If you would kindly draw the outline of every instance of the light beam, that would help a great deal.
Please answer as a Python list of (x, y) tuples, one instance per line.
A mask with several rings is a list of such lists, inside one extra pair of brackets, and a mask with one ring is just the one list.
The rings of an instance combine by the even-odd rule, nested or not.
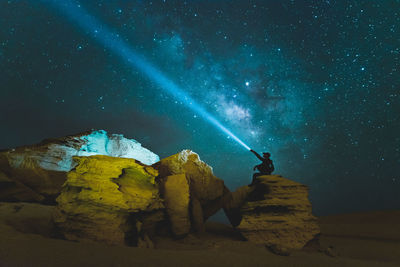
[(125, 41), (116, 33), (111, 30), (97, 19), (84, 10), (79, 4), (70, 0), (41, 0), (50, 4), (58, 9), (71, 20), (76, 23), (85, 31), (106, 48), (110, 50), (132, 66), (139, 70), (152, 81), (153, 81), (162, 89), (170, 94), (213, 125), (218, 129), (230, 137), (242, 146), (248, 150), (251, 148), (224, 126), (211, 114), (188, 94), (177, 85), (157, 68), (149, 62), (142, 56), (138, 53)]

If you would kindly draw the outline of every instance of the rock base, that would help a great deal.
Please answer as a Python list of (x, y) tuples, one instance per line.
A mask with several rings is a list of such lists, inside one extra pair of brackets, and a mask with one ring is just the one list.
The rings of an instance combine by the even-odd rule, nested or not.
[(242, 218), (237, 228), (246, 239), (254, 243), (265, 245), (277, 254), (287, 255), (291, 249), (301, 249), (321, 231), (316, 218), (312, 214), (312, 207), (308, 197), (308, 188), (304, 185), (276, 175), (270, 175), (257, 177), (257, 182), (251, 187), (251, 191), (240, 209), (240, 213)]

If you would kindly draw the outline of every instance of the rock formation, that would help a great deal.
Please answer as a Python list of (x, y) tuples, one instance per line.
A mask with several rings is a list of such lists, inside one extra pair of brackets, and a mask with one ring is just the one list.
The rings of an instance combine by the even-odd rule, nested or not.
[(73, 157), (78, 166), (69, 172), (61, 193), (57, 199), (58, 204), (54, 216), (54, 221), (66, 238), (70, 240), (88, 240), (101, 241), (111, 244), (137, 244), (142, 241), (148, 241), (147, 233), (154, 227), (157, 222), (164, 219), (161, 211), (164, 207), (159, 195), (158, 187), (155, 181), (158, 172), (150, 166), (146, 166), (132, 159), (103, 156), (98, 155), (89, 157)]
[[(317, 221), (317, 218), (312, 215), (312, 209), (310, 201), (308, 199), (308, 188), (304, 185), (287, 179), (277, 175), (258, 176), (257, 183), (252, 186), (244, 202), (239, 209), (241, 218), (240, 222), (236, 227), (246, 239), (254, 243), (265, 245), (277, 254), (287, 254), (290, 250), (303, 248), (306, 243), (314, 238), (320, 231)], [(233, 193), (234, 196), (240, 194), (242, 197), (235, 196), (236, 198), (243, 199), (243, 190), (239, 190), (238, 193)]]
[(104, 130), (98, 131), (91, 131), (75, 135), (68, 136), (56, 139), (51, 139), (45, 140), (37, 145), (25, 146), (0, 152), (0, 201), (54, 202), (55, 197), (59, 194), (62, 185), (65, 181), (66, 177), (66, 173), (74, 167), (73, 156), (107, 155), (115, 157), (132, 158), (140, 161), (145, 164), (152, 164), (158, 161), (159, 157), (152, 152), (142, 147), (139, 143), (134, 140), (127, 139), (120, 135), (116, 134), (108, 135)]
[(39, 235), (50, 238), (55, 236), (55, 227), (52, 218), (52, 214), (54, 210), (54, 206), (38, 204), (37, 203), (11, 202), (0, 202), (0, 228), (1, 236), (3, 239), (1, 228), (5, 226), (10, 227), (9, 232), (17, 234), (19, 233), (34, 234)]
[(153, 247), (151, 239), (156, 235), (160, 225), (168, 227), (175, 237), (180, 238), (193, 231), (201, 233), (205, 231), (204, 222), (222, 208), (233, 226), (248, 240), (254, 243), (265, 245), (276, 253), (285, 254), (292, 249), (300, 249), (320, 232), (316, 219), (311, 212), (311, 204), (308, 199), (308, 189), (305, 185), (274, 175), (258, 177), (254, 185), (241, 187), (232, 194), (226, 187), (223, 181), (214, 175), (211, 167), (202, 161), (196, 153), (187, 149), (161, 160), (156, 155), (133, 140), (129, 140), (120, 135), (109, 135), (104, 131), (92, 131), (82, 134), (56, 139), (46, 140), (39, 144), (0, 152), (0, 201), (21, 201), (54, 203), (57, 196), (53, 218), (58, 231), (68, 240), (88, 240), (99, 241), (111, 244), (124, 244), (148, 247)]
[(195, 231), (204, 232), (204, 221), (221, 209), (227, 201), (230, 196), (230, 191), (224, 186), (224, 181), (214, 176), (212, 168), (202, 161), (197, 154), (189, 150), (184, 150), (179, 153), (166, 158), (154, 164), (153, 167), (159, 171), (159, 180), (163, 189), (162, 191), (163, 195), (174, 234), (178, 236), (186, 234), (190, 231), (189, 222), (191, 217), (191, 226)]
[(58, 205), (55, 212), (54, 219), (56, 224), (67, 239), (72, 240), (90, 240), (101, 241), (112, 244), (131, 244), (151, 246), (150, 238), (156, 231), (157, 224), (170, 225), (171, 232), (177, 237), (183, 237), (192, 230), (200, 232), (204, 231), (204, 221), (222, 207), (226, 198), (230, 196), (230, 192), (226, 188), (223, 181), (213, 175), (211, 167), (201, 161), (196, 153), (188, 150), (184, 151), (162, 160), (152, 166), (148, 166), (132, 159), (117, 158), (105, 156), (74, 157), (77, 166), (68, 173), (67, 179), (57, 200)]
[(165, 177), (164, 182), (162, 185), (162, 190), (164, 197), (167, 214), (171, 225), (171, 229), (175, 236), (184, 236), (190, 231), (191, 225), (189, 213), (190, 197), (189, 185), (187, 180), (185, 174), (178, 174), (176, 175), (172, 175)]
[(238, 188), (235, 192), (230, 193), (225, 199), (224, 205), (223, 209), (225, 214), (233, 227), (237, 227), (240, 223), (242, 220), (241, 208), (246, 201), (249, 195), (254, 189), (254, 187), (244, 186)]

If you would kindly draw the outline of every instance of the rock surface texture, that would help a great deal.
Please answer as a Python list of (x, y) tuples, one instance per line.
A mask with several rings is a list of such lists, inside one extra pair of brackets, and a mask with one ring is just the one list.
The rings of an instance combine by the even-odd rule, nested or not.
[(224, 187), (224, 182), (213, 175), (211, 167), (201, 161), (195, 152), (185, 150), (150, 166), (131, 159), (104, 156), (74, 157), (77, 166), (68, 173), (67, 179), (57, 200), (58, 205), (54, 214), (54, 221), (66, 238), (70, 240), (92, 240), (105, 242), (111, 244), (129, 244), (151, 246), (151, 237), (157, 230), (157, 226), (161, 221), (163, 225), (170, 225), (170, 229), (176, 237), (183, 237), (191, 231), (204, 231), (204, 221), (210, 216), (222, 208), (225, 200), (231, 193)]
[(66, 172), (70, 171), (75, 165), (72, 156), (106, 155), (115, 157), (132, 158), (140, 161), (146, 164), (152, 164), (158, 161), (159, 157), (152, 152), (142, 147), (139, 143), (134, 140), (126, 139), (122, 135), (114, 134), (110, 135), (102, 130), (97, 131), (91, 131), (55, 139), (51, 139), (45, 140), (37, 145), (25, 146), (14, 149), (6, 150), (0, 152), (0, 201), (54, 202), (54, 200), (59, 193), (62, 185), (66, 179)]
[[(230, 191), (224, 186), (224, 181), (214, 176), (212, 168), (201, 160), (197, 154), (189, 150), (184, 150), (179, 153), (163, 159), (152, 166), (159, 171), (159, 180), (163, 187), (163, 195), (168, 211), (179, 210), (179, 219), (173, 216), (170, 216), (173, 231), (177, 236), (187, 234), (190, 230), (187, 223), (191, 217), (191, 228), (196, 231), (200, 232), (204, 232), (204, 221), (223, 207), (226, 200), (230, 195)], [(182, 203), (178, 203), (178, 201), (172, 199), (177, 197), (181, 195)]]
[(143, 165), (133, 159), (119, 158), (98, 155), (89, 157), (75, 157), (77, 167), (70, 171), (61, 193), (57, 199), (58, 205), (54, 214), (54, 221), (65, 237), (70, 240), (89, 240), (100, 241), (110, 244), (134, 244), (139, 245), (148, 241), (147, 233), (154, 227), (157, 222), (163, 220), (163, 214), (160, 210), (164, 208), (155, 179), (158, 172), (151, 167)]
[(171, 229), (175, 236), (183, 236), (189, 232), (191, 225), (189, 213), (190, 197), (189, 184), (186, 178), (185, 174), (179, 174), (175, 175), (166, 176), (163, 185), (162, 192), (164, 192), (164, 196), (166, 209), (171, 225)]
[(274, 175), (258, 177), (254, 185), (241, 187), (232, 193), (226, 188), (223, 181), (214, 175), (211, 167), (199, 159), (199, 155), (189, 150), (184, 150), (160, 161), (157, 155), (141, 146), (138, 142), (124, 138), (122, 135), (109, 135), (104, 131), (91, 131), (82, 134), (46, 140), (39, 144), (4, 151), (0, 151), (0, 201), (56, 203), (52, 216), (56, 230), (69, 240), (89, 240), (122, 245), (136, 245), (142, 247), (153, 247), (152, 238), (160, 232), (166, 233), (167, 226), (174, 236), (180, 238), (191, 232), (204, 232), (206, 220), (222, 208), (233, 226), (248, 240), (254, 243), (265, 245), (276, 253), (283, 254), (292, 249), (300, 249), (320, 232), (316, 219), (312, 214), (311, 204), (308, 199), (308, 189), (305, 185)]
[(308, 199), (308, 188), (304, 185), (290, 180), (277, 175), (259, 176), (257, 182), (251, 188), (244, 203), (240, 209), (241, 221), (236, 227), (246, 239), (254, 243), (265, 245), (277, 254), (284, 254), (293, 249), (302, 249), (306, 243), (314, 238), (320, 231), (317, 218), (312, 215), (312, 209), (310, 201)]

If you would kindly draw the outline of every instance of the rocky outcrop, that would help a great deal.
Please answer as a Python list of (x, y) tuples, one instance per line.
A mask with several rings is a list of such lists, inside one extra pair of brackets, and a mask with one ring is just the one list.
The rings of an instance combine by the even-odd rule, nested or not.
[(198, 154), (190, 150), (183, 150), (181, 152), (163, 159), (152, 166), (159, 171), (159, 175), (161, 178), (177, 174), (184, 174), (188, 180), (190, 185), (191, 194), (196, 196), (202, 204), (206, 204), (208, 201), (216, 199), (222, 195), (224, 190), (224, 181), (214, 176), (212, 168), (200, 159)]
[[(183, 235), (188, 233), (190, 229), (188, 227), (187, 222), (191, 217), (191, 228), (199, 232), (204, 232), (204, 221), (214, 214), (224, 206), (226, 199), (230, 197), (230, 191), (224, 186), (224, 181), (214, 176), (212, 168), (202, 161), (197, 154), (189, 150), (184, 150), (179, 153), (163, 159), (152, 166), (159, 171), (159, 180), (163, 187), (163, 195), (168, 211), (179, 210), (179, 219), (170, 216), (173, 230), (176, 235)], [(178, 195), (182, 196), (183, 204), (170, 198), (177, 198)], [(187, 195), (189, 195), (189, 204), (187, 201)], [(186, 191), (189, 187), (189, 192)]]
[(191, 225), (189, 213), (190, 195), (189, 188), (189, 184), (186, 178), (185, 174), (179, 174), (175, 175), (172, 175), (165, 177), (162, 190), (164, 197), (166, 209), (171, 225), (171, 229), (175, 236), (183, 236), (189, 232)]
[(68, 240), (89, 240), (100, 241), (110, 244), (129, 244), (151, 246), (147, 235), (156, 224), (164, 219), (162, 210), (164, 207), (159, 195), (158, 185), (155, 181), (158, 172), (152, 168), (132, 159), (103, 156), (98, 155), (89, 157), (73, 157), (78, 165), (69, 172), (61, 193), (57, 199), (58, 204), (54, 214), (54, 220), (60, 231)]
[(11, 232), (15, 232), (40, 235), (44, 237), (55, 237), (55, 231), (54, 224), (52, 218), (52, 213), (54, 209), (54, 206), (37, 204), (38, 203), (26, 203), (22, 202), (16, 203), (4, 202), (0, 202), (0, 233), (1, 231), (1, 227), (4, 226), (10, 227)]
[(258, 177), (255, 184), (251, 186), (243, 186), (232, 194), (226, 187), (223, 181), (214, 175), (211, 167), (201, 160), (197, 154), (187, 149), (159, 161), (158, 156), (143, 147), (134, 140), (129, 140), (120, 135), (109, 135), (104, 131), (91, 131), (82, 134), (47, 140), (39, 144), (0, 152), (0, 201), (57, 203), (52, 216), (59, 232), (70, 240), (89, 240), (105, 242), (111, 244), (124, 244), (148, 247), (153, 247), (151, 239), (159, 229), (159, 225), (168, 226), (175, 237), (183, 237), (192, 231), (205, 232), (204, 222), (211, 216), (223, 208), (232, 225), (247, 239), (252, 242), (265, 245), (278, 253), (283, 254), (288, 250), (301, 248), (320, 231), (316, 219), (312, 214), (306, 186), (275, 175)]
[(100, 241), (112, 244), (129, 244), (151, 246), (150, 238), (156, 231), (157, 224), (170, 225), (170, 229), (176, 237), (183, 237), (192, 230), (200, 232), (204, 231), (204, 221), (224, 206), (225, 202), (231, 195), (224, 185), (224, 182), (213, 175), (211, 167), (201, 161), (196, 153), (185, 150), (177, 154), (162, 160), (152, 166), (148, 166), (132, 159), (119, 158), (104, 156), (74, 157), (77, 166), (67, 174), (67, 179), (57, 200), (58, 205), (54, 214), (54, 221), (66, 238), (70, 240), (91, 240)]
[(12, 201), (45, 202), (52, 203), (60, 191), (62, 185), (66, 179), (66, 173), (71, 170), (74, 166), (73, 156), (109, 155), (114, 157), (131, 158), (141, 161), (146, 164), (152, 164), (158, 161), (159, 157), (150, 151), (142, 147), (139, 143), (134, 140), (126, 139), (122, 135), (114, 134), (109, 135), (104, 130), (84, 132), (80, 134), (68, 136), (56, 139), (48, 139), (36, 145), (29, 146), (25, 146), (0, 152), (0, 201)]
[(290, 180), (277, 175), (259, 176), (257, 182), (253, 185), (240, 209), (241, 221), (236, 227), (245, 238), (253, 243), (265, 245), (278, 254), (286, 254), (292, 249), (301, 249), (306, 243), (314, 238), (320, 231), (316, 218), (312, 214), (312, 209), (310, 201), (308, 199), (308, 188), (304, 185)]
[(42, 202), (46, 199), (44, 196), (34, 191), (27, 186), (20, 182), (19, 181), (10, 179), (4, 172), (0, 172), (0, 197), (1, 201), (14, 202)]
[(240, 223), (242, 219), (241, 208), (247, 199), (249, 195), (254, 189), (254, 187), (244, 186), (238, 188), (235, 192), (230, 193), (225, 199), (224, 205), (223, 209), (225, 214), (233, 227), (237, 227)]

